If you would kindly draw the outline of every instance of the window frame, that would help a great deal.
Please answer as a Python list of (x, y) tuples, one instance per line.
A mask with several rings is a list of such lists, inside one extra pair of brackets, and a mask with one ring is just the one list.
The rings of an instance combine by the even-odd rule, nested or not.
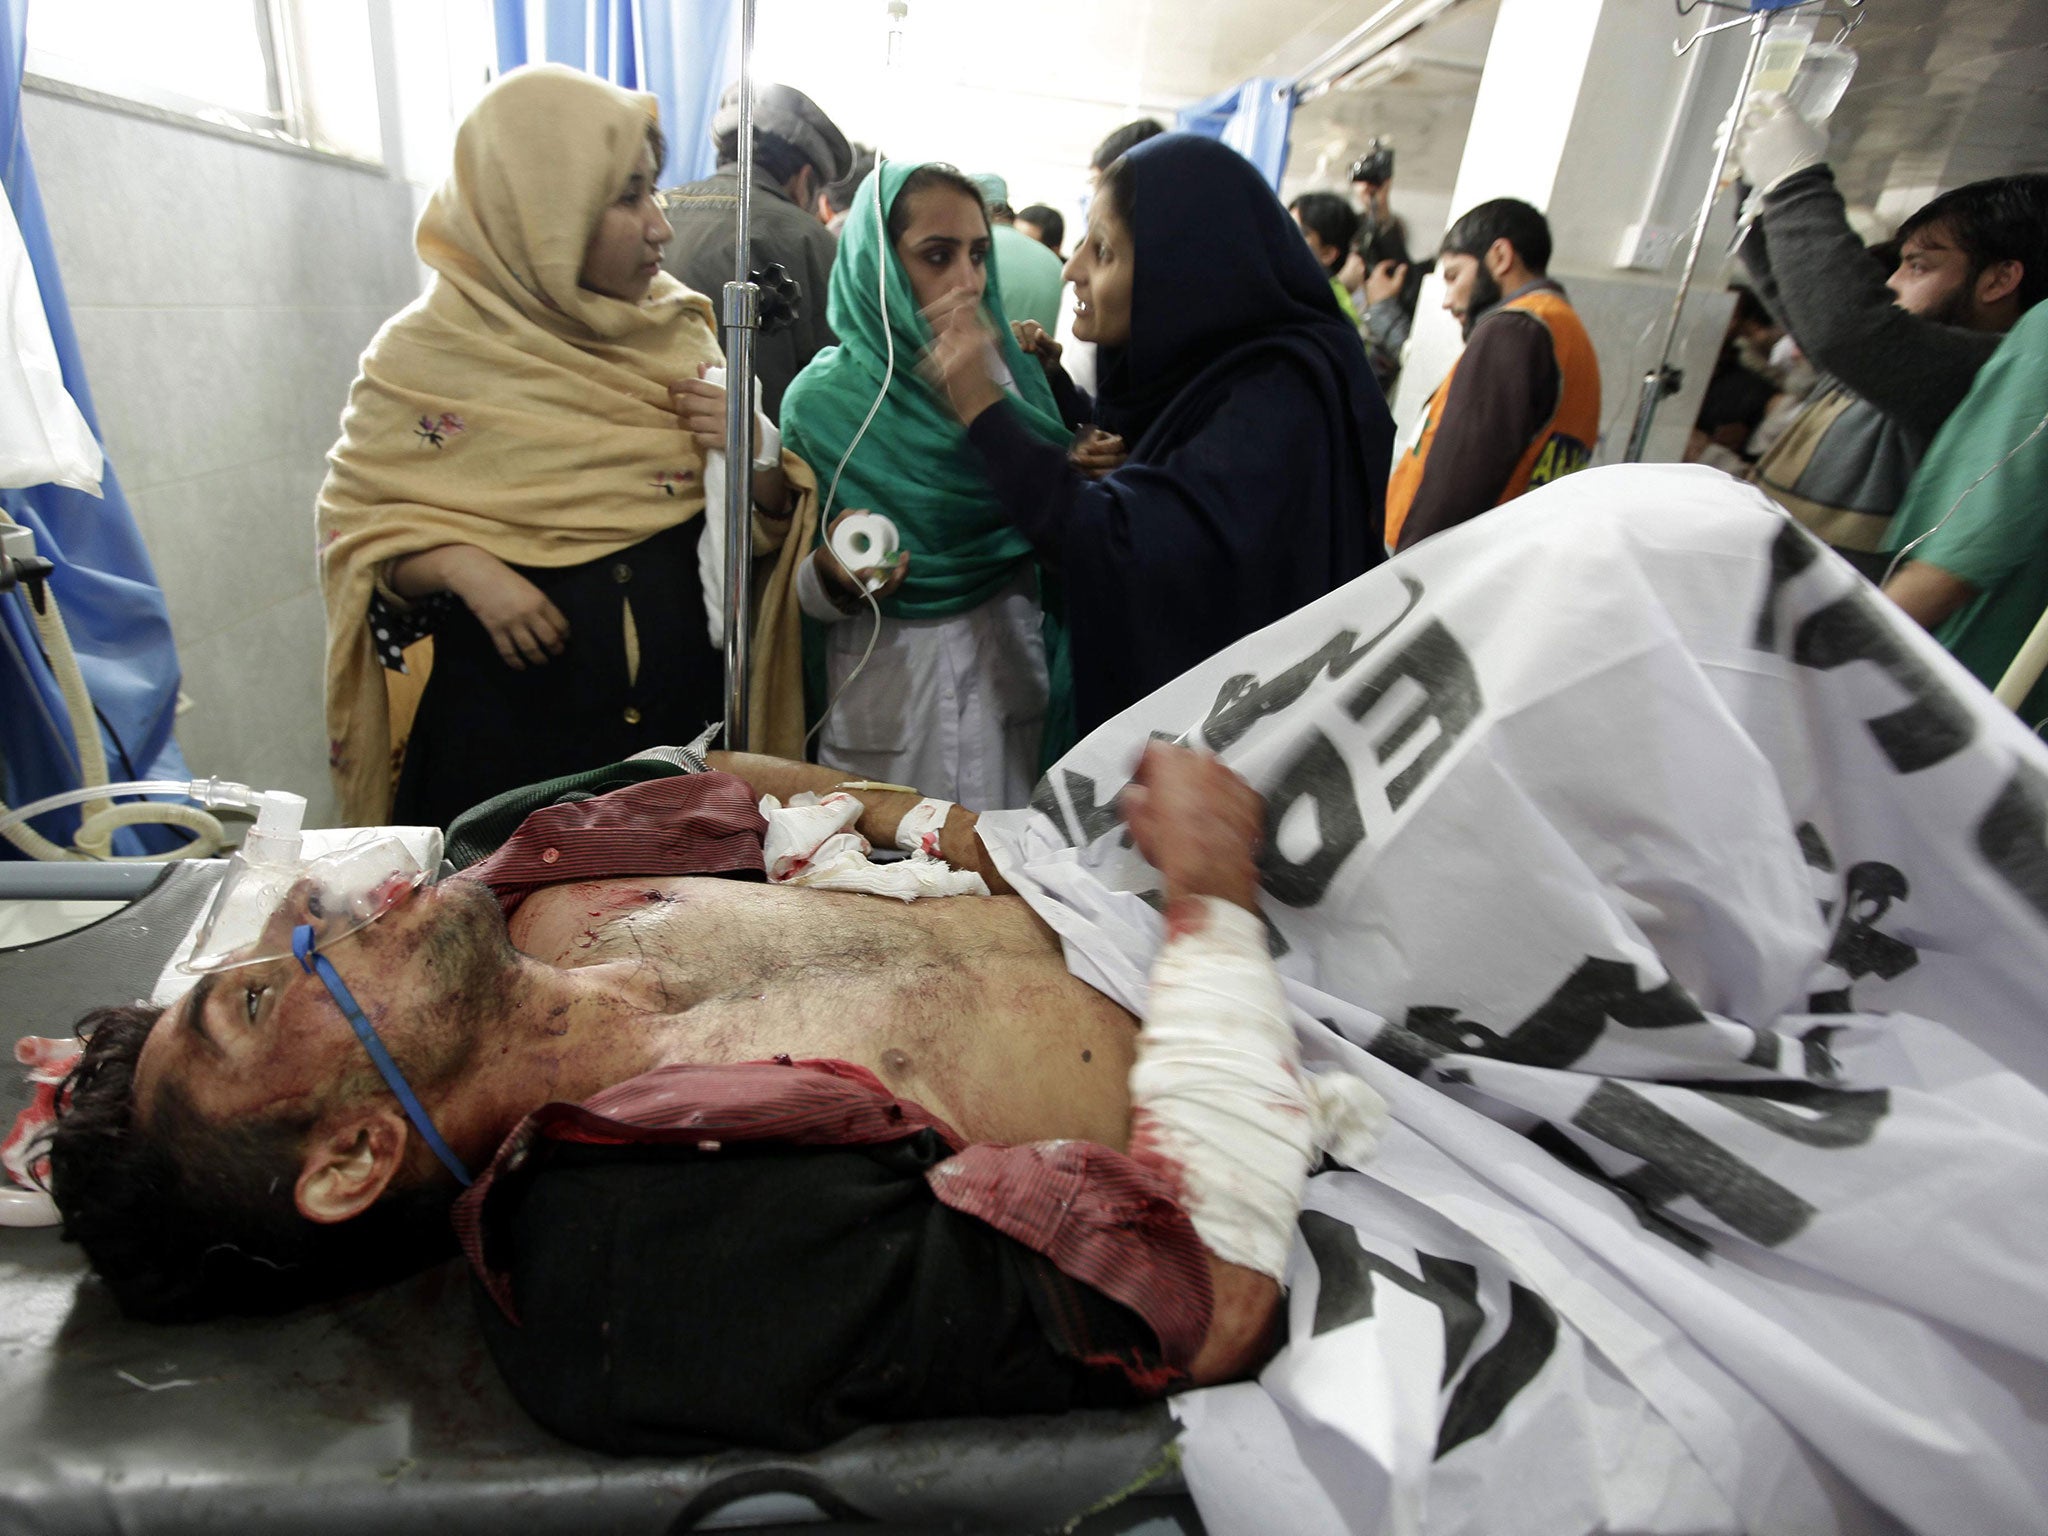
[[(110, 70), (102, 70), (69, 55), (54, 55), (29, 43), (24, 54), (24, 87), (184, 127), (193, 127), (242, 141), (371, 169), (387, 170), (383, 157), (369, 158), (324, 144), (304, 108), (304, 87), (298, 76), (300, 54), (296, 44), (294, 14), (299, 0), (251, 0), (257, 26), (257, 39), (266, 67), (272, 109), (261, 113), (195, 97)], [(376, 107), (381, 118), (386, 105), (379, 99)]]

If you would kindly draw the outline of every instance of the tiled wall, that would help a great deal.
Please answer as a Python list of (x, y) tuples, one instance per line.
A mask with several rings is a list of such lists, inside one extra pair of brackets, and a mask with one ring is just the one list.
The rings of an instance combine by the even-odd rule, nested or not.
[(324, 617), (314, 564), (313, 505), (358, 357), (380, 324), (419, 292), (420, 270), (412, 257), (413, 188), (386, 173), (218, 136), (31, 89), (23, 94), (23, 117), (108, 453), (127, 493), (165, 591), (190, 701), (176, 732), (194, 771), (306, 795), (309, 826), (332, 820), (321, 702)]

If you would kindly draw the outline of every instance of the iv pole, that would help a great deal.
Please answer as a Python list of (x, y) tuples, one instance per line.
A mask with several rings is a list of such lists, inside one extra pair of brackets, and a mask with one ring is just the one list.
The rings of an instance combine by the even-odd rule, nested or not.
[(727, 367), (727, 477), (724, 659), (727, 691), (722, 742), (729, 751), (747, 751), (749, 744), (749, 657), (751, 630), (752, 403), (761, 289), (750, 280), (750, 222), (753, 161), (752, 125), (754, 98), (752, 75), (756, 0), (741, 0), (741, 16), (735, 276), (723, 289), (722, 317)]
[[(1679, 375), (1669, 366), (1686, 300), (1714, 210), (1722, 194), (1722, 179), (1733, 144), (1735, 126), (1732, 122), (1716, 153), (1712, 175), (1698, 215), (1657, 360), (1644, 377), (1636, 417), (1624, 457), (1625, 462), (1641, 463), (1660, 402), (1679, 388)], [(1792, 7), (1759, 0), (1748, 20), (1751, 39), (1735, 97), (1737, 114), (1748, 95), (1771, 19), (1778, 9)], [(1743, 23), (1739, 21), (1702, 29), (1675, 51), (1682, 54), (1710, 34)]]

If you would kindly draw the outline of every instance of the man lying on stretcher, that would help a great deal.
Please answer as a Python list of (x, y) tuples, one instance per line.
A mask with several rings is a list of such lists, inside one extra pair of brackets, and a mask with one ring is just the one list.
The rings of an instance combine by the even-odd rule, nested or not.
[[(1416, 549), (1222, 653), (1101, 728), (1055, 765), (1029, 810), (947, 818), (940, 851), (1018, 894), (901, 903), (690, 875), (762, 873), (755, 794), (830, 788), (837, 775), (754, 761), (539, 811), (490, 859), (306, 957), (216, 978), (202, 1000), (100, 1020), (52, 1155), (69, 1228), (131, 1309), (166, 1314), (348, 1290), (446, 1252), (455, 1187), (420, 1127), (430, 1120), (478, 1185), (453, 1207), (493, 1351), (522, 1402), (562, 1433), (617, 1450), (816, 1443), (866, 1422), (1115, 1402), (1260, 1371), (1258, 1383), (1179, 1398), (1185, 1470), (1211, 1529), (1322, 1531), (1387, 1524), (1427, 1495), (1431, 1530), (1866, 1530), (1874, 1508), (1917, 1530), (2048, 1530), (2048, 1333), (2048, 1008), (2048, 750), (1872, 588), (1749, 490), (1710, 470), (1666, 466), (1587, 470)], [(373, 1023), (423, 1102), (416, 1122), (370, 1060)], [(886, 847), (914, 799), (864, 794), (863, 832)]]
[[(1178, 1036), (1151, 1054), (1166, 1106), (1147, 1136), (1134, 1018), (1067, 973), (1056, 937), (1016, 896), (899, 902), (717, 877), (762, 869), (760, 795), (830, 790), (843, 775), (807, 765), (712, 754), (713, 770), (544, 809), (483, 864), (413, 895), (326, 955), (459, 1163), (487, 1173), (457, 1209), (478, 1272), (500, 1307), (492, 1334), (514, 1385), (537, 1415), (575, 1437), (627, 1449), (699, 1435), (797, 1445), (831, 1437), (869, 1419), (1055, 1410), (1249, 1373), (1269, 1353), (1280, 1272), (1310, 1159), (1310, 1111), (1256, 909), (1260, 797), (1211, 757), (1154, 745), (1124, 803), (1134, 838), (1166, 879), (1175, 943), (1156, 1004)], [(461, 1192), (376, 1072), (322, 978), (289, 958), (211, 976), (158, 1016), (137, 1008), (102, 1015), (53, 1146), (56, 1188), (70, 1228), (129, 1310), (164, 1317), (288, 1304), (418, 1266), (449, 1251), (448, 1204)], [(887, 847), (916, 796), (864, 790), (859, 832)], [(962, 809), (951, 810), (940, 838), (945, 854), (1003, 889)], [(1245, 1122), (1212, 1147), (1184, 1132), (1190, 1113)], [(1228, 1258), (1204, 1247), (1188, 1214), (1215, 1204)], [(590, 1406), (600, 1373), (635, 1403), (617, 1414)], [(1228, 1051), (1242, 1075), (1220, 1079), (1183, 1057)]]

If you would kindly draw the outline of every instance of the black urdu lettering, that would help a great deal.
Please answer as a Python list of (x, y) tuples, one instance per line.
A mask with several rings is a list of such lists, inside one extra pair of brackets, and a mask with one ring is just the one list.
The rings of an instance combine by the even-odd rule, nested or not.
[(1522, 1023), (1503, 1036), (1448, 1009), (1410, 1009), (1406, 1027), (1446, 1049), (1548, 1068), (1569, 1068), (1595, 1045), (1610, 1019), (1632, 1029), (1662, 1029), (1706, 1022), (1706, 1017), (1678, 983), (1668, 980), (1645, 991), (1638, 984), (1633, 964), (1590, 956)]
[(1648, 1177), (1630, 1175), (1618, 1180), (1653, 1206), (1661, 1206), (1682, 1193), (1691, 1197), (1734, 1231), (1771, 1248), (1798, 1234), (1817, 1212), (1813, 1206), (1644, 1097), (1612, 1079), (1604, 1079), (1572, 1118), (1572, 1125), (1623, 1152), (1644, 1160)]
[(1826, 1083), (1839, 1081), (1841, 1069), (1830, 1043), (1833, 1036), (1841, 1031), (1843, 1027), (1834, 1025), (1814, 1025), (1799, 1037), (1803, 1055), (1804, 1069), (1810, 1078)]
[(1320, 676), (1341, 677), (1375, 648), (1414, 610), (1424, 590), (1419, 581), (1403, 576), (1407, 600), (1401, 612), (1369, 638), (1361, 642), (1355, 630), (1341, 629), (1309, 655), (1262, 684), (1255, 674), (1237, 674), (1225, 680), (1199, 734), (1212, 750), (1221, 752), (1242, 738), (1258, 721), (1295, 703)]
[(1854, 865), (1844, 878), (1844, 898), (1836, 932), (1826, 959), (1854, 980), (1873, 974), (1884, 980), (1892, 979), (1919, 964), (1919, 949), (1879, 930), (1874, 925), (1885, 916), (1894, 902), (1907, 899), (1911, 888), (1901, 871), (1889, 864), (1868, 860)]
[(1077, 841), (1074, 831), (1059, 801), (1049, 774), (1039, 780), (1030, 801), (1030, 808), (1052, 821), (1063, 841), (1071, 845)]
[(1819, 559), (1819, 544), (1788, 518), (1784, 518), (1771, 546), (1769, 573), (1753, 636), (1755, 649), (1771, 651), (1777, 650), (1777, 607), (1783, 588)]
[[(1365, 826), (1348, 764), (1327, 736), (1316, 730), (1267, 796), (1264, 845), (1258, 859), (1262, 885), (1276, 900), (1297, 908), (1312, 907), (1322, 900), (1339, 867), (1366, 838)], [(1311, 801), (1315, 809), (1318, 845), (1308, 857), (1297, 862), (1280, 851), (1278, 832), (1289, 811), (1303, 799)]]
[(1817, 827), (1812, 822), (1803, 822), (1796, 828), (1795, 834), (1803, 859), (1808, 866), (1825, 873), (1833, 873), (1836, 867), (1831, 849)]
[(1437, 1308), (1443, 1325), (1443, 1364), (1439, 1387), (1451, 1387), (1434, 1454), (1437, 1458), (1491, 1429), (1516, 1395), (1534, 1380), (1554, 1351), (1558, 1325), (1556, 1312), (1529, 1288), (1510, 1280), (1508, 1318), (1501, 1337), (1467, 1368), (1466, 1361), (1485, 1324), (1485, 1312), (1478, 1299), (1478, 1270), (1471, 1264), (1417, 1251), (1417, 1276), (1365, 1248), (1350, 1225), (1319, 1211), (1304, 1211), (1298, 1221), (1320, 1277), (1312, 1337), (1373, 1316), (1375, 1275)]
[(1437, 1308), (1444, 1326), (1444, 1366), (1439, 1384), (1446, 1385), (1455, 1377), (1485, 1321), (1478, 1299), (1478, 1274), (1472, 1265), (1417, 1251), (1419, 1279), (1364, 1247), (1353, 1227), (1324, 1213), (1310, 1210), (1303, 1212), (1298, 1222), (1321, 1276), (1312, 1337), (1373, 1315), (1373, 1275), (1378, 1275)]
[(1998, 875), (2044, 919), (2048, 921), (2048, 778), (2023, 760), (2016, 763), (2014, 775), (1983, 817), (1977, 829), (1977, 847)]
[(1576, 1142), (1550, 1122), (1541, 1122), (1528, 1135), (1530, 1141), (1567, 1167), (1603, 1187), (1623, 1201), (1640, 1226), (1699, 1260), (1708, 1256), (1711, 1247), (1700, 1234), (1665, 1214), (1660, 1206), (1678, 1193), (1675, 1187), (1664, 1193), (1660, 1200), (1652, 1202), (1636, 1186), (1611, 1176)]
[(1456, 1387), (1444, 1412), (1434, 1456), (1438, 1460), (1461, 1444), (1484, 1434), (1494, 1426), (1515, 1396), (1535, 1379), (1554, 1351), (1558, 1328), (1557, 1314), (1540, 1296), (1517, 1282), (1510, 1282), (1509, 1320), (1501, 1338), (1475, 1362)]
[(1837, 1149), (1866, 1144), (1890, 1109), (1889, 1089), (1846, 1090), (1805, 1082), (1721, 1084), (1711, 1088), (1699, 1086), (1692, 1090), (1780, 1136), (1814, 1148)]
[(1397, 811), (1479, 715), (1483, 702), (1477, 674), (1467, 653), (1441, 621), (1432, 618), (1384, 669), (1365, 682), (1345, 705), (1353, 719), (1363, 721), (1401, 678), (1411, 678), (1423, 688), (1426, 698), (1391, 724), (1374, 742), (1378, 761), (1384, 766), (1432, 717), (1439, 725), (1438, 735), (1387, 786), (1389, 805)]
[(1964, 750), (1975, 736), (1976, 723), (1967, 706), (1941, 683), (1932, 671), (1890, 627), (1877, 605), (1883, 600), (1867, 587), (1858, 587), (1802, 620), (1793, 638), (1792, 659), (1800, 665), (1826, 672), (1855, 661), (1869, 661), (1880, 668), (1914, 700), (1898, 710), (1865, 720), (1866, 728), (1895, 770), (1905, 775), (1931, 767)]
[(1099, 803), (1096, 798), (1098, 785), (1094, 778), (1069, 770), (1062, 770), (1067, 795), (1072, 804), (1081, 844), (1091, 843), (1103, 834), (1118, 827), (1120, 822), (1113, 794), (1107, 804)]

